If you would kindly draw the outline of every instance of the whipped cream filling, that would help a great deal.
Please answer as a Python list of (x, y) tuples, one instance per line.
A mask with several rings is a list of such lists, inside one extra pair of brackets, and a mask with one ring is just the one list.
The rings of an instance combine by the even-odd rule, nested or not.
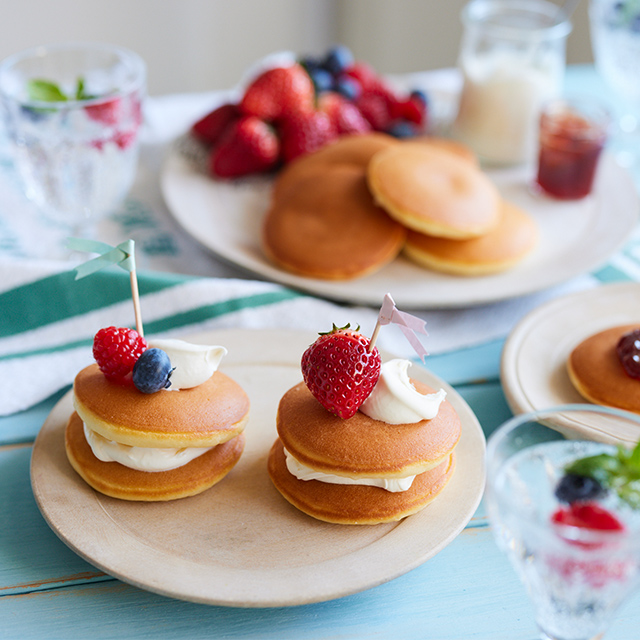
[(136, 470), (151, 472), (157, 472), (175, 469), (185, 465), (206, 452), (213, 447), (199, 448), (156, 448), (132, 446), (122, 444), (108, 439), (89, 428), (83, 423), (85, 437), (95, 457), (104, 462), (115, 462)]
[(286, 448), (284, 450), (287, 469), (296, 478), (303, 481), (314, 480), (331, 484), (352, 485), (361, 485), (378, 487), (386, 490), (390, 492), (400, 492), (408, 490), (412, 485), (415, 475), (408, 476), (403, 478), (388, 478), (362, 477), (342, 476), (320, 472), (300, 463)]
[(177, 390), (195, 387), (203, 383), (210, 378), (217, 369), (222, 359), (227, 353), (226, 348), (219, 346), (212, 346), (195, 344), (177, 339), (149, 339), (148, 344), (149, 348), (158, 348), (166, 352), (174, 369), (170, 378), (171, 385), (168, 390)]
[(422, 394), (415, 389), (408, 375), (408, 369), (411, 363), (408, 359), (393, 359), (384, 363), (381, 368), (380, 376), (372, 392), (359, 409), (364, 414), (374, 419), (390, 424), (409, 424), (432, 419), (437, 415), (440, 405), (446, 397), (446, 392), (442, 389), (432, 394)]

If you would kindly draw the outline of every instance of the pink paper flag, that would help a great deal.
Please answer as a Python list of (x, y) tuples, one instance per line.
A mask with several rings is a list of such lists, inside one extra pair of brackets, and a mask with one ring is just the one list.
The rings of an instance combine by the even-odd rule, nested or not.
[(428, 353), (418, 338), (415, 334), (416, 332), (428, 335), (425, 328), (426, 322), (419, 318), (408, 313), (398, 310), (391, 295), (387, 293), (384, 297), (382, 306), (379, 313), (378, 322), (381, 325), (394, 324), (398, 325), (403, 333), (422, 361), (423, 362)]

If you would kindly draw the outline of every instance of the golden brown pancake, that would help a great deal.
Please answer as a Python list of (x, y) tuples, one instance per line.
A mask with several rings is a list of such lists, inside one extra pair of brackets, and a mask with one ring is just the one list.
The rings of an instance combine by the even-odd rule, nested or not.
[(640, 324), (632, 324), (613, 327), (592, 335), (577, 345), (570, 354), (567, 363), (568, 374), (574, 386), (583, 397), (596, 404), (614, 407), (640, 413), (640, 380), (634, 379), (627, 375), (616, 353), (616, 347), (621, 337), (626, 333), (639, 328)]
[(448, 138), (432, 136), (423, 136), (409, 139), (405, 142), (408, 144), (415, 142), (428, 144), (449, 152), (470, 163), (475, 167), (480, 167), (479, 162), (474, 152), (466, 145), (458, 141)]
[(467, 160), (457, 156), (449, 150), (418, 142), (394, 145), (376, 154), (369, 163), (367, 171), (368, 184), (376, 202), (384, 208), (392, 218), (409, 228), (419, 232), (435, 236), (459, 239), (471, 238), (484, 234), (497, 224), (500, 213), (500, 197), (497, 189), (485, 174)]
[(437, 466), (416, 476), (408, 491), (390, 492), (378, 487), (330, 484), (314, 480), (303, 481), (294, 477), (287, 469), (282, 441), (277, 439), (270, 452), (268, 462), (269, 475), (275, 486), (285, 499), (301, 511), (317, 519), (337, 524), (374, 524), (396, 521), (413, 514), (426, 507), (442, 490), (451, 478), (455, 465), (454, 454), (449, 455)]
[[(452, 405), (446, 400), (441, 404), (437, 416), (431, 420), (423, 420), (414, 424), (391, 425), (374, 419), (358, 411), (354, 416), (346, 420), (331, 414), (314, 397), (303, 382), (286, 391), (280, 402), (276, 419), (278, 434), (286, 449), (301, 463), (318, 471), (339, 475), (390, 478), (419, 474), (441, 464), (451, 453), (458, 442), (461, 430), (460, 421)], [(435, 392), (419, 381), (412, 380), (414, 387), (422, 394)]]
[(485, 234), (475, 238), (460, 240), (432, 236), (413, 231), (409, 231), (404, 249), (405, 255), (413, 261), (422, 266), (439, 271), (465, 276), (484, 275), (505, 270), (512, 267), (523, 259), (537, 244), (538, 234), (537, 227), (534, 221), (527, 213), (510, 203), (502, 201), (501, 214), (498, 224)]
[(194, 388), (177, 391), (163, 390), (153, 394), (143, 394), (132, 386), (123, 386), (109, 381), (94, 363), (78, 373), (74, 382), (74, 407), (87, 426), (106, 438), (126, 445), (146, 447), (207, 447), (217, 445), (235, 437), (243, 430), (248, 418), (249, 400), (243, 389), (234, 381), (217, 370), (209, 380)]
[(310, 175), (317, 175), (322, 172), (323, 167), (341, 164), (351, 165), (365, 169), (373, 156), (378, 152), (398, 142), (394, 137), (383, 133), (372, 132), (367, 134), (342, 136), (317, 151), (300, 157), (285, 166), (279, 173), (275, 180), (272, 195), (272, 200), (277, 200), (284, 196), (290, 187)]
[(320, 172), (308, 175), (289, 188), (285, 196), (273, 202), (265, 218), (263, 230), (263, 246), (268, 257), (286, 270), (308, 277), (335, 280), (351, 279), (372, 273), (391, 261), (398, 255), (404, 243), (406, 230), (386, 214), (384, 210), (375, 205), (366, 184), (365, 170), (359, 167), (339, 164), (323, 166)]
[(245, 437), (243, 433), (215, 447), (183, 466), (173, 470), (157, 472), (146, 472), (129, 468), (116, 462), (104, 462), (95, 457), (85, 437), (81, 418), (75, 412), (71, 415), (66, 429), (65, 442), (67, 456), (73, 468), (91, 487), (104, 494), (116, 498), (135, 501), (166, 501), (195, 495), (211, 487), (223, 478), (232, 468), (241, 456), (244, 446)]

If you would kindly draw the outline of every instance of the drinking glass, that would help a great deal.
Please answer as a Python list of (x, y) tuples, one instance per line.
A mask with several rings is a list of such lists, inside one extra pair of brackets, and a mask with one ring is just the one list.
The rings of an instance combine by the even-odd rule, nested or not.
[(590, 0), (589, 11), (594, 62), (599, 73), (605, 82), (615, 93), (620, 105), (618, 121), (621, 147), (616, 155), (621, 163), (629, 167), (637, 166), (640, 159), (637, 148), (640, 143), (640, 2), (636, 0)]
[(571, 28), (569, 20), (556, 4), (542, 0), (472, 0), (463, 8), (462, 19), (464, 29), (459, 58), (463, 81), (457, 116), (452, 125), (452, 135), (471, 147), (483, 162), (499, 165), (517, 164), (533, 160), (537, 146), (538, 120), (542, 104), (560, 94), (565, 68), (565, 42)]
[(600, 426), (629, 429), (640, 435), (640, 415), (587, 404), (562, 406), (520, 415), (509, 420), (490, 436), (487, 447), (487, 483), (486, 496), (490, 519), (498, 546), (505, 552), (525, 587), (532, 603), (541, 638), (548, 640), (587, 640), (597, 638), (606, 630), (619, 605), (637, 585), (640, 572), (640, 513), (626, 504), (610, 491), (597, 503), (614, 514), (624, 526), (624, 531), (597, 530), (555, 522), (553, 516), (561, 506), (554, 492), (567, 464), (577, 459), (602, 453), (616, 453), (616, 445), (596, 441), (567, 439), (561, 434), (596, 433)]
[(15, 165), (27, 195), (47, 217), (68, 227), (71, 234), (77, 236), (88, 235), (90, 227), (95, 221), (113, 211), (125, 197), (134, 179), (137, 167), (140, 128), (146, 79), (145, 64), (137, 54), (124, 48), (103, 44), (71, 43), (37, 47), (11, 56), (0, 63), (0, 100)]

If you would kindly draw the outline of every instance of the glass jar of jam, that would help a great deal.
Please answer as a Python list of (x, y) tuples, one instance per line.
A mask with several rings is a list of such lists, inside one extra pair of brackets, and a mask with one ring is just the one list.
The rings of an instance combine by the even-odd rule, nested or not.
[(581, 199), (591, 193), (599, 158), (606, 141), (610, 118), (605, 108), (591, 101), (557, 100), (547, 105), (541, 114), (537, 184), (547, 194), (558, 199), (567, 200)]

